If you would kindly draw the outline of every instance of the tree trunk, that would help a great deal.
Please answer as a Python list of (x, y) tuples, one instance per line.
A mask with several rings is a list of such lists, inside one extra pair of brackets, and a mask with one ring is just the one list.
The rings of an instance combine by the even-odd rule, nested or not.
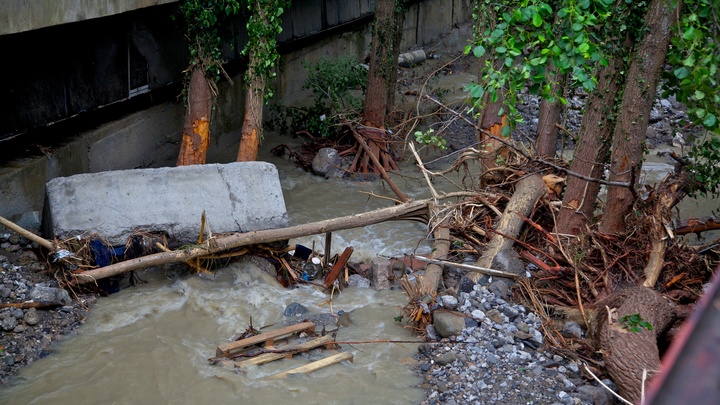
[[(643, 156), (644, 143), (649, 122), (649, 115), (655, 98), (658, 78), (667, 53), (672, 25), (677, 21), (678, 15), (676, 8), (680, 6), (679, 2), (667, 0), (653, 0), (648, 8), (643, 29), (644, 35), (641, 44), (628, 69), (626, 86), (620, 108), (620, 114), (614, 130), (610, 174), (609, 180), (633, 183), (632, 187), (638, 182)], [(635, 199), (634, 191), (624, 187), (611, 186), (608, 190), (607, 200), (600, 229), (603, 233), (620, 233), (626, 230), (625, 218), (631, 212)]]
[[(574, 156), (569, 170), (579, 174), (599, 179), (603, 177), (604, 165), (609, 156), (609, 140), (614, 129), (614, 112), (615, 99), (622, 84), (621, 80), (623, 71), (626, 65), (621, 57), (612, 57), (607, 68), (600, 68), (598, 72), (598, 85), (588, 98), (579, 131), (579, 138), (575, 148)], [(574, 176), (569, 176), (557, 222), (557, 231), (560, 233), (577, 235), (583, 232), (587, 223), (592, 219), (596, 201), (600, 187), (599, 183), (585, 181)]]
[(385, 118), (388, 107), (388, 89), (392, 87), (390, 83), (392, 78), (393, 58), (397, 59), (397, 55), (393, 47), (395, 40), (395, 0), (377, 0), (375, 10), (375, 21), (373, 26), (372, 47), (371, 51), (364, 111), (364, 124), (376, 128), (383, 128), (385, 124)]
[(499, 174), (487, 176), (486, 171), (498, 166), (497, 159), (499, 154), (502, 158), (507, 158), (507, 149), (503, 143), (486, 135), (485, 131), (497, 138), (503, 138), (502, 130), (507, 124), (507, 120), (505, 115), (500, 116), (498, 113), (502, 107), (503, 99), (503, 94), (501, 90), (498, 91), (498, 98), (496, 102), (491, 102), (489, 94), (486, 94), (483, 98), (483, 106), (478, 122), (479, 122), (481, 131), (478, 131), (478, 140), (481, 151), (485, 152), (485, 156), (490, 156), (481, 158), (481, 182), (486, 183), (498, 183), (504, 181), (503, 175)]
[[(246, 91), (245, 115), (241, 132), (242, 132), (237, 158), (237, 162), (252, 161), (257, 160), (260, 142), (262, 137), (263, 106), (266, 81), (265, 76), (249, 73), (250, 83)], [(255, 50), (251, 50), (249, 66), (254, 66), (254, 59), (258, 57)], [(267, 41), (264, 39), (260, 39), (261, 43)]]
[(191, 74), (190, 85), (188, 91), (188, 98), (181, 145), (179, 156), (177, 162), (177, 166), (206, 163), (207, 150), (209, 145), (210, 129), (210, 116), (212, 108), (213, 98), (210, 85), (202, 69), (196, 67)]
[(397, 6), (394, 15), (394, 28), (393, 53), (392, 65), (390, 73), (391, 75), (388, 84), (387, 94), (386, 111), (388, 113), (392, 112), (395, 107), (395, 96), (397, 88), (398, 72), (398, 58), (400, 51), (400, 46), (402, 41), (405, 16), (405, 7), (401, 7)]
[(561, 94), (566, 82), (566, 75), (560, 74), (553, 65), (548, 74), (551, 83), (551, 90), (555, 97), (555, 101), (551, 102), (543, 98), (540, 104), (537, 132), (535, 147), (537, 154), (541, 157), (548, 157), (552, 158), (556, 155), (558, 133), (559, 131), (557, 125), (559, 123), (562, 107), (558, 94)]
[[(599, 303), (598, 311), (600, 310), (598, 339), (608, 373), (618, 388), (621, 396), (634, 403), (639, 403), (641, 396), (643, 369), (648, 371), (648, 380), (656, 374), (660, 367), (660, 357), (657, 341), (658, 337), (664, 334), (675, 318), (675, 307), (657, 292), (646, 287), (633, 287), (620, 291)], [(653, 330), (647, 329), (641, 325), (637, 325), (638, 330), (634, 332), (628, 329), (634, 325), (622, 319), (636, 314), (640, 315), (642, 321), (649, 323)], [(608, 321), (608, 312), (612, 313)]]

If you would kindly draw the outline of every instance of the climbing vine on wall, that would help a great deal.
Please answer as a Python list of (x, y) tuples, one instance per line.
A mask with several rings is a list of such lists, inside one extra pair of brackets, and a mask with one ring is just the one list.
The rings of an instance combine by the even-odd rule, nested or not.
[(238, 14), (241, 8), (241, 2), (237, 0), (186, 0), (179, 6), (179, 12), (186, 22), (186, 35), (189, 41), (189, 48), (191, 69), (186, 70), (188, 79), (193, 68), (200, 68), (204, 70), (206, 77), (214, 83), (219, 81), (222, 70), (222, 41), (219, 30), (224, 18)]
[[(281, 14), (290, 6), (290, 0), (249, 0), (247, 6), (250, 13), (246, 27), (249, 38), (248, 42), (242, 51), (243, 55), (249, 56), (252, 52), (254, 57), (250, 57), (250, 65), (246, 74), (246, 83), (255, 75), (268, 79), (276, 76), (274, 68), (280, 57), (277, 48), (276, 36), (282, 32)], [(266, 100), (274, 96), (272, 89), (266, 89), (265, 96)]]

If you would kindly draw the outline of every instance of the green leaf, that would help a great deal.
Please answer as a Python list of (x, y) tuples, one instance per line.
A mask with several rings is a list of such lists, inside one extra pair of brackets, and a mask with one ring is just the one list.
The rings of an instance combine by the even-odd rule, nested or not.
[(532, 19), (532, 23), (535, 27), (539, 27), (543, 24), (543, 20), (539, 13), (537, 13), (533, 15)]
[(700, 90), (695, 90), (694, 95), (694, 96), (698, 101), (704, 99), (705, 97), (705, 93)]
[(495, 49), (496, 52), (502, 54), (507, 52), (507, 48), (503, 46), (500, 46)]
[(673, 72), (676, 77), (677, 78), (681, 80), (685, 78), (689, 75), (689, 70), (685, 67), (680, 67)]
[(475, 57), (480, 58), (485, 54), (486, 50), (482, 45), (478, 45), (473, 49), (473, 53)]
[(717, 121), (716, 116), (713, 114), (709, 114), (705, 120), (703, 121), (703, 125), (707, 128), (712, 128), (716, 125)]
[(583, 29), (583, 25), (577, 22), (574, 22), (571, 27), (573, 31), (581, 31)]

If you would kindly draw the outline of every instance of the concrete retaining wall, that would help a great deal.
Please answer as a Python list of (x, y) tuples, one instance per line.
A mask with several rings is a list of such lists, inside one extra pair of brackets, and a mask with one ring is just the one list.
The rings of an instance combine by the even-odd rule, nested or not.
[[(17, 219), (25, 212), (42, 211), (46, 182), (55, 177), (112, 170), (174, 166), (179, 149), (184, 110), (181, 102), (175, 101), (160, 104), (122, 117), (76, 134), (63, 145), (54, 147), (50, 153), (16, 161), (0, 166), (0, 215), (12, 219)], [(339, 31), (335, 34), (301, 41), (302, 47), (285, 51), (281, 60), (276, 87), (278, 100), (286, 106), (306, 103), (311, 94), (301, 88), (306, 76), (302, 62), (313, 62), (324, 56), (355, 55), (359, 60), (365, 57), (369, 49), (370, 35), (369, 19), (367, 25), (350, 27), (348, 31)], [(433, 42), (438, 52), (447, 52), (462, 49), (470, 34), (470, 27), (455, 28), (459, 22), (470, 18), (469, 0), (426, 0), (410, 7), (406, 21), (403, 49), (416, 45), (427, 45), (428, 41)], [(221, 82), (217, 106), (213, 118), (211, 143), (208, 158), (208, 163), (227, 163), (235, 160), (244, 109), (244, 92), (242, 84), (242, 74), (233, 78), (235, 85)], [(331, 18), (340, 22), (355, 12), (368, 13), (372, 11), (370, 0), (350, 0), (354, 6), (344, 9), (346, 2), (325, 0), (324, 10), (329, 22)], [(437, 12), (450, 13), (450, 18), (419, 18), (429, 14), (423, 7), (434, 7)], [(293, 2), (311, 4), (310, 0)], [(460, 18), (467, 11), (467, 19)], [(304, 18), (298, 10), (298, 18)]]

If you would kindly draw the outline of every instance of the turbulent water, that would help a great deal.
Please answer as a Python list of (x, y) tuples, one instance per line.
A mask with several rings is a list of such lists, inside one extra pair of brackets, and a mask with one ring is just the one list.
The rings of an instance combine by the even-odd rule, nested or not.
[[(354, 353), (354, 363), (344, 362), (310, 374), (281, 380), (267, 380), (267, 376), (316, 360), (301, 356), (251, 368), (243, 373), (207, 364), (217, 346), (247, 328), (251, 317), (255, 327), (284, 322), (283, 310), (290, 302), (300, 302), (315, 313), (343, 310), (350, 313), (353, 325), (339, 330), (338, 341), (413, 340), (411, 333), (392, 318), (400, 315), (407, 298), (400, 290), (382, 291), (349, 288), (333, 296), (331, 309), (327, 295), (309, 286), (292, 289), (282, 288), (266, 273), (250, 264), (235, 264), (217, 271), (213, 277), (181, 276), (175, 272), (159, 269), (142, 274), (150, 282), (99, 300), (76, 335), (56, 346), (57, 352), (25, 368), (14, 382), (0, 390), (0, 403), (17, 404), (112, 403), (121, 404), (162, 404), (223, 403), (263, 404), (292, 402), (296, 404), (364, 404), (370, 402), (404, 404), (420, 403), (424, 395), (422, 389), (414, 388), (420, 381), (407, 364), (416, 351), (416, 345), (372, 344), (343, 345), (341, 349)], [(338, 180), (327, 180), (307, 174), (283, 158), (264, 156), (278, 166), (288, 211), (293, 225), (391, 206), (391, 202), (370, 197), (362, 192), (390, 195), (379, 183), (349, 183)], [(392, 256), (428, 252), (424, 225), (413, 222), (392, 222), (333, 233), (333, 255), (352, 245), (356, 249), (351, 260), (358, 261), (378, 255)], [(322, 250), (324, 235), (294, 241)], [(420, 181), (409, 180), (401, 185), (406, 189), (420, 188)]]

